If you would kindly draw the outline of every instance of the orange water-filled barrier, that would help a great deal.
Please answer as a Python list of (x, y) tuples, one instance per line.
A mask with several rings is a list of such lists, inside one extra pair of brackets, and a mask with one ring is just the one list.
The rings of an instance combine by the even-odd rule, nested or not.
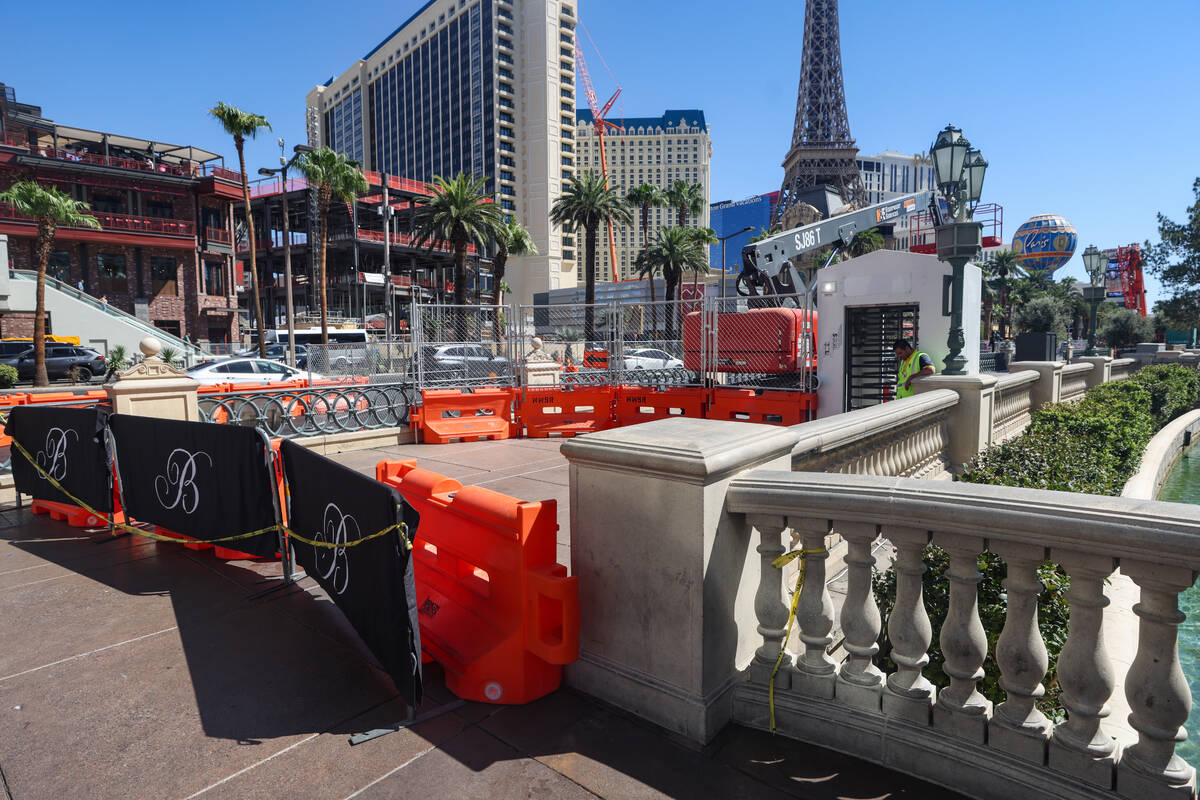
[(443, 444), (456, 440), (473, 441), (484, 439), (508, 439), (513, 435), (512, 412), (515, 390), (506, 388), (488, 387), (471, 391), (449, 390), (422, 390), (422, 408), (412, 414), (411, 423), (413, 428), (419, 430), (424, 443)]
[(520, 391), (519, 423), (523, 425), (529, 438), (568, 437), (613, 428), (613, 404), (615, 389), (609, 386), (597, 387), (579, 387), (570, 389), (554, 388), (528, 388)]

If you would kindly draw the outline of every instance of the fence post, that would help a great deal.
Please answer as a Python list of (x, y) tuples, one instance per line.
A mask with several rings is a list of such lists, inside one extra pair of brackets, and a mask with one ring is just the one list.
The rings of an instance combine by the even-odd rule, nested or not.
[(1021, 361), (1010, 363), (1009, 368), (1010, 373), (1029, 370), (1036, 371), (1039, 375), (1039, 380), (1033, 384), (1031, 395), (1032, 402), (1031, 412), (1047, 404), (1060, 402), (1062, 371), (1065, 364), (1060, 361), (1045, 362), (1041, 361)]

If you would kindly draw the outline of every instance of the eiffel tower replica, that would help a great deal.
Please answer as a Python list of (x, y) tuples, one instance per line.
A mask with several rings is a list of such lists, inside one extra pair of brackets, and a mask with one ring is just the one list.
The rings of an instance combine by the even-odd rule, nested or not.
[(837, 0), (806, 0), (802, 61), (794, 131), (790, 149), (783, 164), (785, 174), (774, 220), (786, 230), (837, 212), (821, 200), (826, 192), (816, 187), (830, 186), (843, 203), (863, 207), (867, 202), (856, 160), (858, 149), (850, 133), (845, 101), (841, 58)]

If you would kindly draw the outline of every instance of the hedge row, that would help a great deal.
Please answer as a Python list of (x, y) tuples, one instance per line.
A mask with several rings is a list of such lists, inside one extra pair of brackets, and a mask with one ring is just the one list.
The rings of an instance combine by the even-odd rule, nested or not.
[(1200, 372), (1180, 365), (1155, 365), (1142, 368), (1128, 380), (1092, 388), (1079, 403), (1050, 404), (1034, 412), (1028, 430), (1020, 436), (989, 449), (968, 464), (960, 480), (968, 482), (1118, 496), (1139, 465), (1141, 456), (1151, 437), (1168, 422), (1194, 407), (1200, 397)]

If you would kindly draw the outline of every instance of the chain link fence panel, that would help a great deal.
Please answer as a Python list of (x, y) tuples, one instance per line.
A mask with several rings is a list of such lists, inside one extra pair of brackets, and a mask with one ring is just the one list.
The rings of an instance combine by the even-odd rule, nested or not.
[(756, 297), (705, 298), (703, 313), (685, 320), (685, 336), (693, 328), (698, 329), (705, 345), (700, 352), (714, 386), (766, 390), (816, 392), (818, 384), (817, 371), (817, 315), (810, 293)]
[(432, 305), (414, 304), (410, 309), (410, 323), (412, 350), (410, 358), (411, 372), (419, 388), (463, 388), (477, 386), (517, 386), (519, 377), (513, 350), (513, 337), (511, 332), (513, 308), (505, 305)]

